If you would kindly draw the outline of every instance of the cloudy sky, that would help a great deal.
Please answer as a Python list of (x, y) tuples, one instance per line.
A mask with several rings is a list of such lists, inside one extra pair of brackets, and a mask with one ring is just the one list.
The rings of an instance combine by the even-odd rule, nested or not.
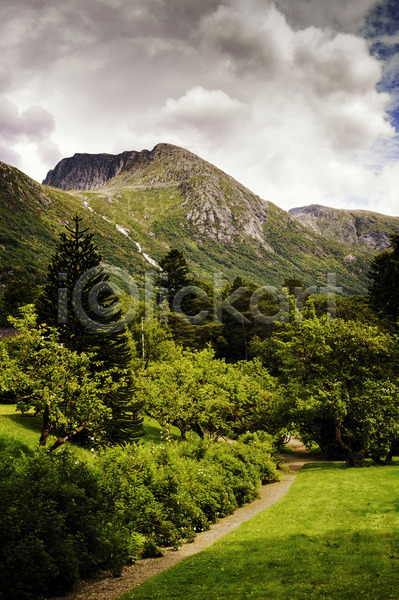
[(394, 0), (214, 0), (65, 0), (1, 0), (0, 13), (0, 160), (18, 167), (40, 182), (60, 158), (79, 152), (97, 153), (149, 149), (161, 141), (181, 145), (215, 164), (261, 196), (286, 209), (316, 203), (343, 208), (362, 208), (399, 216), (399, 4)]

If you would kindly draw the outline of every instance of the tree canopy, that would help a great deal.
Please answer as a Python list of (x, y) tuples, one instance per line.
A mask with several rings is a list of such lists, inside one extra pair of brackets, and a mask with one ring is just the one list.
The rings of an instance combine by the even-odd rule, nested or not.
[(256, 340), (252, 347), (253, 352), (262, 357), (264, 364), (270, 366), (278, 377), (283, 388), (284, 404), (280, 407), (286, 414), (287, 423), (292, 422), (304, 436), (317, 442), (327, 456), (336, 457), (337, 449), (343, 453), (352, 466), (361, 465), (365, 456), (370, 455), (379, 460), (383, 457), (390, 457), (393, 446), (399, 438), (399, 388), (397, 379), (398, 367), (398, 342), (395, 338), (375, 327), (358, 322), (339, 319), (317, 318), (313, 313), (312, 317), (288, 326), (271, 340), (264, 341)]
[(63, 346), (60, 342), (59, 333), (55, 328), (45, 329), (37, 326), (37, 319), (31, 304), (20, 309), (21, 315), (10, 320), (20, 333), (17, 337), (6, 340), (0, 345), (0, 391), (5, 392), (12, 392), (19, 408), (23, 413), (32, 409), (43, 416), (43, 426), (39, 444), (45, 446), (50, 430), (59, 434), (59, 438), (53, 449), (80, 434), (87, 433), (92, 439), (92, 445), (103, 442), (107, 423), (112, 419), (112, 411), (107, 402), (107, 396), (125, 385), (123, 380), (115, 381), (113, 372), (105, 369), (92, 373), (91, 357), (86, 353), (78, 353)]
[(168, 297), (167, 299), (171, 309), (173, 306), (173, 301), (178, 292), (184, 288), (191, 285), (193, 279), (183, 253), (175, 248), (169, 251), (159, 263), (161, 271), (158, 280), (158, 285), (167, 290)]

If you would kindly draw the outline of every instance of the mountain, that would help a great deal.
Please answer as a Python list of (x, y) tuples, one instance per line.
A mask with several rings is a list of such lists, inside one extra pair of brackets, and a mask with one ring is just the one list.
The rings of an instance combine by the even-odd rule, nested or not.
[[(331, 216), (315, 217), (316, 212), (304, 208), (289, 214), (272, 203), (261, 199), (221, 170), (185, 149), (167, 144), (159, 144), (152, 150), (124, 152), (118, 155), (102, 154), (79, 154), (61, 161), (47, 176), (41, 186), (16, 169), (0, 163), (0, 271), (0, 283), (28, 273), (32, 280), (42, 278), (61, 227), (78, 211), (94, 232), (105, 261), (123, 268), (142, 283), (146, 272), (157, 269), (157, 263), (172, 246), (183, 251), (194, 273), (210, 282), (215, 272), (231, 281), (238, 275), (262, 285), (281, 286), (285, 277), (299, 278), (307, 285), (325, 286), (327, 273), (336, 273), (337, 283), (347, 294), (364, 293), (367, 288), (367, 272), (374, 253), (389, 244), (389, 233), (399, 230), (399, 219), (377, 215), (381, 219), (375, 227), (358, 226), (356, 231), (365, 233), (354, 238), (347, 234), (346, 211), (332, 211)], [(381, 232), (378, 243), (366, 243), (377, 230)], [(308, 222), (301, 222), (303, 212)]]
[[(130, 205), (132, 201), (138, 206), (149, 190), (161, 202), (160, 209), (172, 210), (185, 206), (185, 222), (181, 225), (194, 229), (193, 235), (200, 241), (204, 237), (219, 243), (232, 243), (249, 238), (255, 239), (271, 252), (264, 235), (263, 226), (267, 220), (268, 204), (214, 166), (188, 151), (178, 147), (166, 144), (159, 144), (152, 151), (126, 152), (117, 156), (78, 154), (71, 158), (62, 160), (53, 171), (49, 173), (43, 183), (66, 190), (98, 190), (97, 195), (86, 195), (87, 200), (98, 203), (105, 192), (108, 202), (112, 196), (117, 203), (122, 194), (124, 202)], [(119, 201), (119, 207), (123, 212), (126, 207)]]
[(346, 243), (358, 248), (380, 252), (390, 245), (389, 235), (399, 231), (399, 218), (386, 216), (373, 212), (361, 210), (341, 210), (318, 205), (312, 205), (304, 207), (291, 209), (288, 213), (302, 224), (324, 237)]

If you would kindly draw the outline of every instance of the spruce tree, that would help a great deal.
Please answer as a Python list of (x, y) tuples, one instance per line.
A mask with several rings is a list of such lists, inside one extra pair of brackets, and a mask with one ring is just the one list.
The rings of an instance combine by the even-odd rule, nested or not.
[(47, 279), (37, 303), (39, 319), (45, 324), (58, 328), (65, 346), (80, 353), (87, 352), (93, 355), (93, 368), (98, 371), (102, 369), (114, 369), (115, 380), (125, 384), (107, 398), (107, 404), (112, 409), (113, 417), (107, 426), (106, 437), (110, 443), (128, 442), (139, 438), (143, 433), (141, 426), (143, 421), (139, 416), (141, 406), (134, 401), (135, 389), (133, 377), (131, 373), (132, 351), (127, 327), (125, 323), (108, 273), (102, 265), (102, 257), (88, 228), (82, 227), (82, 219), (77, 215), (72, 219), (73, 225), (60, 234), (60, 240), (47, 271)]
[[(158, 300), (161, 307), (167, 298), (169, 309), (167, 317), (169, 327), (175, 341), (183, 346), (192, 348), (203, 349), (209, 344), (216, 345), (216, 340), (220, 337), (223, 325), (213, 319), (213, 310), (214, 302), (212, 286), (204, 281), (193, 276), (189, 268), (183, 253), (176, 249), (171, 249), (159, 263), (161, 270), (157, 280), (158, 290)], [(179, 299), (179, 295), (181, 291), (186, 293)], [(167, 315), (162, 309), (163, 319)]]
[(171, 309), (173, 305), (173, 299), (179, 291), (185, 287), (192, 285), (193, 279), (183, 253), (176, 249), (171, 249), (159, 263), (161, 270), (158, 281), (159, 286), (167, 290), (168, 294), (168, 302)]
[(372, 308), (378, 313), (394, 322), (399, 321), (399, 234), (390, 235), (392, 251), (384, 251), (376, 256), (371, 264), (371, 269), (369, 275), (371, 282), (369, 289), (369, 301)]

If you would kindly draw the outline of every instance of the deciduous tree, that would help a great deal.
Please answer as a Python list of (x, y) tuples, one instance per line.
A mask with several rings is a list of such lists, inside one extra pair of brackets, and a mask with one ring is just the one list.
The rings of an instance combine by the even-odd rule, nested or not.
[(254, 342), (253, 350), (264, 359), (265, 364), (271, 363), (283, 386), (286, 403), (283, 407), (288, 422), (293, 421), (304, 436), (317, 442), (327, 455), (334, 458), (334, 448), (340, 448), (351, 466), (360, 466), (365, 456), (369, 455), (379, 460), (390, 455), (392, 446), (399, 437), (399, 389), (397, 380), (398, 366), (397, 340), (388, 334), (382, 332), (377, 328), (355, 321), (331, 320), (325, 317), (319, 319), (314, 316), (301, 322), (288, 325), (269, 342)]
[(12, 324), (22, 333), (17, 337), (3, 341), (0, 346), (0, 390), (13, 392), (19, 409), (24, 413), (32, 409), (43, 416), (43, 426), (39, 444), (45, 446), (50, 430), (61, 435), (53, 447), (54, 448), (74, 438), (79, 433), (86, 432), (98, 442), (103, 442), (108, 423), (112, 417), (112, 410), (107, 404), (108, 396), (124, 386), (124, 380), (115, 381), (112, 371), (104, 370), (92, 373), (90, 355), (74, 351), (62, 346), (56, 329), (44, 329), (37, 326), (32, 304), (21, 308), (21, 316), (12, 320)]

